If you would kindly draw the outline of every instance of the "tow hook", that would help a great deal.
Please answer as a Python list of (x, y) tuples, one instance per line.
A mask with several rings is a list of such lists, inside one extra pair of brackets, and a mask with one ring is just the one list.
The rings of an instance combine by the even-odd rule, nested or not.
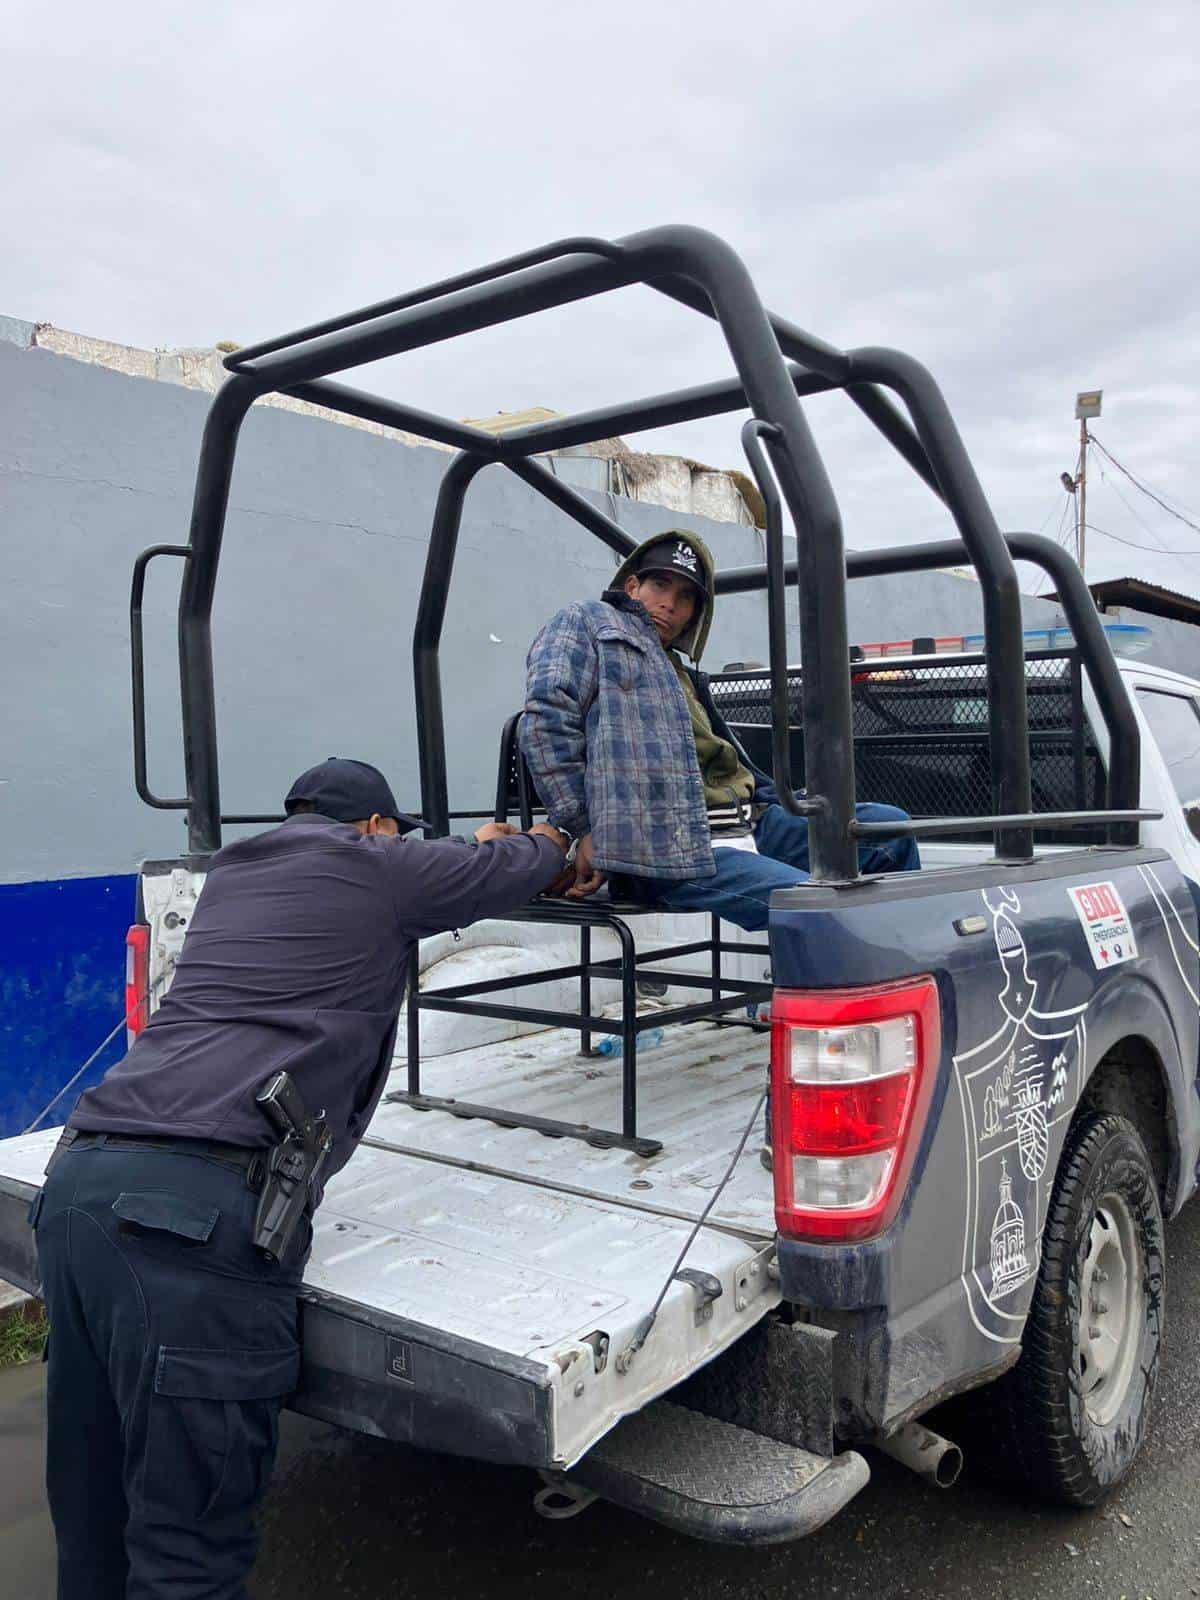
[(675, 1279), (690, 1284), (695, 1292), (694, 1317), (694, 1326), (699, 1327), (711, 1320), (713, 1315), (713, 1302), (723, 1295), (723, 1287), (720, 1280), (716, 1275), (695, 1268), (683, 1268), (675, 1274)]

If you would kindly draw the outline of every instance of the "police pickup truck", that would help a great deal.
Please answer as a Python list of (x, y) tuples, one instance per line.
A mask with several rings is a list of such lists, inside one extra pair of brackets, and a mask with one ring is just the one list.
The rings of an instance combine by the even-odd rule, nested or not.
[[(599, 1496), (701, 1537), (747, 1545), (796, 1538), (825, 1523), (868, 1482), (871, 1449), (887, 1450), (943, 1486), (955, 1478), (961, 1449), (918, 1420), (962, 1394), (963, 1444), (1050, 1500), (1091, 1507), (1122, 1481), (1149, 1426), (1166, 1307), (1162, 1226), (1194, 1192), (1199, 1148), (1200, 684), (1115, 656), (1077, 568), (1049, 541), (997, 532), (956, 430), (928, 373), (895, 351), (836, 351), (763, 310), (738, 258), (710, 234), (670, 227), (616, 241), (574, 240), (234, 355), (206, 427), (189, 545), (156, 547), (138, 561), (133, 590), (136, 780), (143, 798), (187, 810), (188, 853), (143, 866), (128, 948), (128, 1014), (135, 1027), (166, 990), (221, 827), (209, 620), (238, 423), (255, 397), (277, 388), (457, 444), (438, 502), (413, 645), (424, 818), (435, 833), (450, 829), (437, 655), (464, 492), (481, 466), (508, 468), (620, 553), (629, 535), (532, 458), (556, 445), (751, 405), (742, 440), (768, 509), (766, 566), (718, 574), (718, 593), (766, 588), (771, 668), (716, 677), (712, 692), (747, 748), (811, 822), (813, 882), (774, 896), (765, 947), (705, 918), (542, 901), (518, 917), (426, 941), (414, 970), (389, 1094), (318, 1212), (303, 1298), (304, 1371), (294, 1408), (376, 1436), (534, 1470), (540, 1511), (570, 1516)], [(495, 437), (324, 381), (332, 370), (638, 280), (720, 321), (737, 380)], [(797, 397), (844, 389), (950, 508), (962, 540), (846, 557), (831, 493)], [(983, 649), (938, 650), (936, 640), (866, 659), (846, 641), (845, 581), (973, 561), (986, 611)], [(163, 803), (146, 788), (140, 668), (141, 580), (157, 554), (184, 559), (179, 638), (188, 797)], [(0, 1277), (38, 1291), (27, 1215), (58, 1130), (0, 1142)], [(922, 847), (922, 871), (872, 880), (858, 875), (854, 794), (903, 805)], [(1013, 559), (1050, 570), (1070, 631), (1065, 643), (1032, 649), (1023, 637)], [(510, 727), (502, 745), (496, 813), (529, 815), (534, 803)], [(785, 611), (789, 584), (800, 598), (801, 661), (787, 664)], [(781, 502), (796, 524), (796, 562), (783, 562)]]

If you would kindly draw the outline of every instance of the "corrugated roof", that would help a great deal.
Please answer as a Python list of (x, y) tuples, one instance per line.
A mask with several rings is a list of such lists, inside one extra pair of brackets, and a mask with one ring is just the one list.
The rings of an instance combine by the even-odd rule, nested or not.
[(517, 412), (501, 412), (482, 418), (472, 418), (462, 419), (470, 426), (493, 435), (499, 435), (514, 429), (533, 425), (562, 418), (563, 413), (543, 406), (533, 406)]
[[(1089, 588), (1098, 605), (1112, 605), (1125, 606), (1149, 614), (1200, 625), (1200, 598), (1134, 577), (1129, 576), (1105, 580), (1089, 584)], [(1057, 600), (1057, 593), (1047, 597)]]

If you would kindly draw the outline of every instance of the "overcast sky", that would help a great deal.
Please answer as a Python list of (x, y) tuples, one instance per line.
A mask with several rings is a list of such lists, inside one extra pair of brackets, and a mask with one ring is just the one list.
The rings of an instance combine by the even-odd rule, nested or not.
[[(1200, 523), (1200, 181), (1200, 10), (1194, 0), (1015, 7), (1010, 3), (692, 3), (324, 4), (36, 5), (21, 0), (6, 12), (0, 132), (5, 150), (0, 312), (147, 347), (253, 341), (568, 233), (621, 234), (668, 221), (711, 227), (744, 254), (767, 305), (837, 345), (892, 344), (924, 360), (943, 386), (1002, 526), (1057, 532), (1068, 505), (1058, 474), (1075, 466), (1075, 391), (1103, 385), (1104, 415), (1093, 427), (1113, 455), (1194, 522)], [(728, 375), (729, 359), (710, 324), (642, 289), (627, 292), (366, 370), (350, 381), (461, 417), (542, 404), (564, 411)], [(948, 535), (947, 516), (840, 395), (807, 403), (841, 501), (848, 545), (860, 547)], [(1136, 574), (1200, 595), (1200, 535), (1141, 494), (1095, 450), (1090, 464), (1088, 577)], [(736, 420), (724, 418), (630, 441), (740, 466)]]

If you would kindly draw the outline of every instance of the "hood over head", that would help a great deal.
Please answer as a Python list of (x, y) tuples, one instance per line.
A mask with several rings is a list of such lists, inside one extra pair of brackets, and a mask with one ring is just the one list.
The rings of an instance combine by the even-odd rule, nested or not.
[(715, 590), (715, 567), (711, 553), (702, 539), (687, 530), (675, 528), (662, 531), (643, 541), (626, 557), (607, 586), (608, 590), (622, 591), (629, 576), (639, 576), (639, 568), (647, 552), (660, 544), (672, 546), (664, 554), (662, 565), (646, 569), (679, 572), (693, 580), (702, 591), (699, 604), (691, 620), (670, 648), (686, 653), (695, 663), (699, 662), (710, 631), (713, 614)]

